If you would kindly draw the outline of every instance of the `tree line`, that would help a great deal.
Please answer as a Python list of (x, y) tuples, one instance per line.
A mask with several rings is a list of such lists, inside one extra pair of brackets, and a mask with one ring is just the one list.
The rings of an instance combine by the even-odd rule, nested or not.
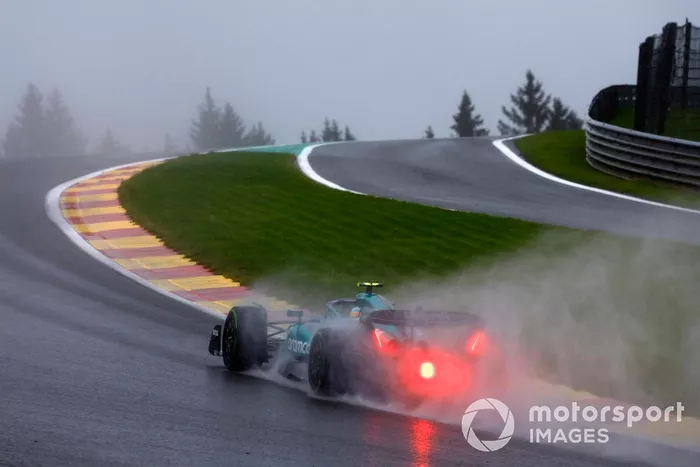
[[(87, 140), (70, 111), (61, 92), (54, 87), (46, 98), (35, 83), (29, 83), (25, 93), (21, 98), (15, 118), (8, 124), (4, 136), (0, 141), (0, 157), (15, 158), (28, 158), (50, 156), (79, 156), (87, 153)], [(108, 127), (102, 140), (93, 151), (102, 154), (109, 154), (131, 152), (129, 148), (117, 140)]]
[(341, 132), (338, 122), (334, 119), (330, 120), (327, 116), (324, 120), (322, 130), (318, 133), (312, 129), (307, 136), (306, 132), (302, 130), (301, 137), (301, 142), (304, 143), (324, 142), (345, 141), (353, 141), (357, 139), (346, 124)]
[[(59, 90), (53, 89), (46, 99), (36, 85), (30, 83), (20, 101), (17, 114), (7, 128), (0, 145), (0, 157), (38, 157), (44, 155), (83, 155), (86, 151), (87, 143)], [(509, 105), (501, 107), (502, 117), (497, 123), (498, 132), (504, 136), (583, 128), (583, 120), (560, 99), (545, 92), (543, 82), (537, 79), (531, 70), (527, 70), (524, 83), (511, 94)], [(220, 106), (216, 103), (210, 87), (206, 87), (203, 102), (197, 107), (196, 118), (192, 119), (189, 135), (194, 150), (201, 151), (275, 144), (275, 139), (259, 120), (249, 127), (230, 101)], [(477, 111), (469, 93), (464, 89), (455, 114), (452, 115), (453, 124), (449, 127), (455, 137), (467, 137), (489, 136), (490, 131), (484, 127), (484, 120)], [(358, 139), (347, 124), (341, 126), (336, 119), (326, 117), (320, 129), (301, 132), (301, 143), (352, 141)], [(111, 154), (131, 151), (119, 141), (108, 127), (95, 151), (101, 154)], [(166, 134), (163, 151), (169, 155), (179, 152), (170, 134)], [(427, 126), (422, 137), (434, 138), (435, 134), (432, 126)]]
[[(79, 128), (59, 90), (53, 89), (46, 100), (36, 84), (30, 83), (25, 93), (21, 98), (15, 118), (7, 127), (4, 138), (0, 139), (0, 157), (17, 158), (52, 156), (84, 155), (87, 151), (87, 140)], [(216, 104), (212, 96), (211, 89), (207, 86), (203, 103), (198, 106), (197, 117), (191, 121), (190, 137), (193, 148), (200, 151), (248, 146), (274, 145), (275, 140), (264, 127), (262, 122), (257, 122), (248, 128), (231, 103), (227, 101), (221, 108)], [(110, 128), (107, 128), (99, 143), (95, 147), (92, 152), (104, 155), (111, 155), (131, 152), (130, 148), (116, 137)], [(175, 144), (171, 135), (167, 133), (164, 140), (163, 151), (167, 154), (175, 154), (180, 151)]]
[(40, 157), (46, 154), (53, 154), (58, 156), (81, 155), (85, 152), (86, 140), (78, 128), (59, 90), (53, 89), (46, 99), (36, 85), (29, 84), (26, 93), (21, 100), (18, 113), (13, 121), (9, 123), (2, 142), (0, 154), (9, 157)]
[[(584, 121), (559, 98), (545, 92), (543, 82), (537, 79), (531, 70), (527, 70), (524, 84), (518, 87), (514, 93), (510, 94), (510, 105), (501, 107), (503, 118), (498, 120), (497, 126), (499, 134), (503, 136), (514, 136), (522, 134), (534, 134), (546, 131), (568, 130), (581, 129)], [(457, 111), (452, 117), (453, 123), (450, 128), (456, 137), (473, 137), (488, 136), (490, 131), (484, 127), (483, 118), (478, 114), (468, 92), (464, 90)], [(432, 126), (428, 126), (424, 132), (423, 138), (435, 138)]]
[[(510, 105), (501, 107), (503, 118), (498, 120), (497, 128), (501, 136), (514, 136), (524, 134), (534, 134), (546, 131), (574, 130), (583, 128), (583, 121), (570, 107), (566, 106), (561, 98), (545, 93), (542, 81), (538, 80), (531, 70), (526, 70), (525, 83), (517, 88), (510, 96)], [(474, 137), (489, 136), (490, 130), (484, 127), (484, 121), (481, 115), (477, 113), (469, 93), (465, 90), (462, 94), (456, 113), (452, 115), (453, 124), (449, 127), (454, 137)], [(304, 130), (301, 134), (301, 143), (357, 140), (346, 124), (342, 132), (337, 121), (326, 118), (322, 129), (319, 133), (312, 129), (308, 135)], [(435, 132), (430, 124), (423, 132), (423, 138), (435, 138)]]
[(198, 109), (198, 118), (192, 120), (190, 136), (195, 149), (201, 151), (215, 149), (235, 148), (251, 146), (273, 145), (275, 141), (271, 134), (267, 132), (260, 121), (248, 128), (243, 119), (237, 112), (230, 102), (225, 102), (223, 108), (217, 106), (212, 96), (211, 89), (207, 86), (204, 100)]

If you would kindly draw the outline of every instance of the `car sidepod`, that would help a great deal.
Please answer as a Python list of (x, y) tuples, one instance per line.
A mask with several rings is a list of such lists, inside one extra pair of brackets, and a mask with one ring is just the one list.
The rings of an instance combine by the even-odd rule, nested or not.
[(286, 351), (293, 356), (294, 359), (299, 360), (307, 360), (309, 353), (310, 346), (313, 330), (309, 329), (308, 325), (302, 324), (294, 325), (289, 329), (285, 343)]

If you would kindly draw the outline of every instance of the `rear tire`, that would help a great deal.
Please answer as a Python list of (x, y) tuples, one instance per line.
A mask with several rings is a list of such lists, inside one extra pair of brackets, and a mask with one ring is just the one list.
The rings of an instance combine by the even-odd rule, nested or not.
[(222, 335), (222, 354), (224, 365), (228, 370), (238, 372), (245, 371), (261, 365), (267, 360), (267, 313), (263, 308), (252, 306), (234, 306), (229, 312), (223, 326)]
[(340, 332), (329, 329), (321, 329), (313, 337), (310, 345), (308, 361), (308, 381), (314, 394), (324, 396), (336, 396), (345, 394), (349, 392), (349, 377), (346, 366), (343, 361), (343, 337)]

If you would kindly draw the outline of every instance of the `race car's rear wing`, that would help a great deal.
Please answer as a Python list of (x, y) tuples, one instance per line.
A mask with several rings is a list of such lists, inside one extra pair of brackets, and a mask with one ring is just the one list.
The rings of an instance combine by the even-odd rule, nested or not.
[(482, 328), (486, 325), (484, 319), (478, 315), (469, 312), (463, 311), (423, 310), (424, 309), (404, 310), (387, 309), (385, 310), (376, 310), (366, 315), (364, 319), (368, 324), (399, 325), (422, 327), (455, 325), (458, 326), (469, 326), (473, 328)]

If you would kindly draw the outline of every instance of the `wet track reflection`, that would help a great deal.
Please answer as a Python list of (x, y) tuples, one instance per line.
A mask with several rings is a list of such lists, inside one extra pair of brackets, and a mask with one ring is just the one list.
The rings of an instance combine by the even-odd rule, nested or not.
[(411, 446), (414, 457), (413, 462), (413, 467), (428, 467), (431, 465), (430, 461), (432, 449), (434, 442), (435, 430), (433, 425), (429, 421), (417, 419), (411, 419)]

